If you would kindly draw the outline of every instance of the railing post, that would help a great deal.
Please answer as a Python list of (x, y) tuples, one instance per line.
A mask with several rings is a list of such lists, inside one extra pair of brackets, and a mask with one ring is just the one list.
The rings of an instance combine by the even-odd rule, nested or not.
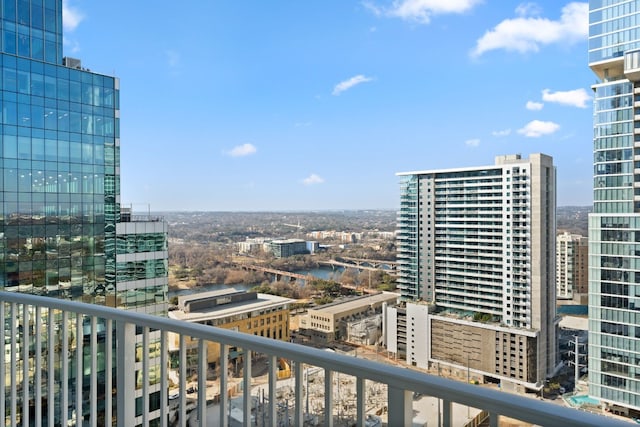
[(251, 408), (252, 404), (251, 387), (251, 365), (252, 353), (250, 349), (244, 348), (243, 351), (243, 422), (245, 426), (251, 425)]
[[(18, 339), (17, 324), (17, 312), (18, 308), (16, 303), (11, 303), (11, 335), (12, 337), (10, 347), (10, 368), (12, 381), (11, 382), (11, 413), (10, 418), (11, 426), (17, 426), (17, 379), (17, 343)], [(23, 341), (21, 345), (25, 345)]]
[(220, 344), (220, 378), (219, 382), (220, 410), (220, 418), (219, 423), (220, 427), (227, 427), (228, 425), (228, 376), (228, 346), (225, 344)]
[(413, 416), (412, 403), (412, 392), (410, 391), (389, 386), (388, 389), (388, 426), (411, 426)]
[(143, 327), (142, 342), (141, 354), (142, 370), (141, 381), (142, 379), (142, 405), (143, 409), (142, 418), (142, 427), (149, 427), (149, 327)]
[(268, 388), (269, 386), (268, 395), (269, 402), (268, 409), (268, 419), (270, 425), (277, 425), (277, 405), (276, 398), (277, 376), (277, 372), (278, 368), (277, 363), (277, 355), (269, 355), (269, 365)]
[[(6, 377), (7, 373), (5, 364), (6, 360), (7, 336), (7, 324), (3, 322), (2, 329), (2, 343), (4, 351), (2, 353), (2, 357), (0, 357), (0, 372)], [(7, 409), (5, 405), (6, 397), (0, 398), (0, 416), (5, 423), (7, 414)], [(0, 396), (6, 396), (6, 378), (2, 378), (0, 381)], [(5, 305), (4, 301), (0, 300), (0, 319), (6, 319), (5, 314), (4, 305)], [(13, 340), (16, 338), (12, 337), (11, 339)]]
[(489, 412), (489, 426), (492, 427), (498, 427), (499, 425), (499, 419), (500, 415), (496, 413), (491, 412), (490, 414)]
[(83, 353), (84, 336), (83, 319), (83, 315), (80, 313), (76, 313), (76, 331), (75, 335), (76, 353), (75, 357), (76, 361), (76, 370), (75, 379), (76, 383), (75, 416), (75, 421), (76, 425), (83, 425), (83, 401), (84, 403), (83, 394), (83, 364), (84, 360)]
[(30, 313), (28, 304), (22, 304), (23, 311), (22, 320), (23, 331), (22, 336), (22, 391), (23, 395), (22, 408), (22, 424), (26, 426), (30, 425), (29, 420), (29, 376), (30, 360), (29, 356), (30, 346)]
[(204, 339), (200, 339), (198, 345), (198, 376), (197, 374), (198, 382), (198, 416), (199, 426), (203, 427), (207, 426), (206, 418), (207, 408), (207, 401), (206, 397), (207, 385), (206, 381), (208, 368), (207, 343)]
[(70, 327), (69, 318), (69, 314), (67, 311), (63, 311), (62, 316), (62, 321), (60, 328), (62, 335), (61, 339), (62, 343), (61, 360), (62, 369), (61, 372), (61, 389), (60, 404), (61, 412), (60, 417), (62, 421), (62, 426), (68, 425), (69, 390), (69, 325)]
[(333, 427), (333, 382), (332, 384), (333, 376), (333, 372), (329, 369), (325, 368), (324, 379), (325, 383), (324, 400), (324, 417), (325, 415), (324, 425), (328, 427)]
[[(53, 391), (55, 386), (55, 341), (54, 334), (55, 330), (54, 325), (54, 309), (49, 308), (48, 313), (47, 328), (48, 332), (47, 339), (47, 410), (48, 408), (47, 417), (47, 425), (53, 424), (55, 419), (55, 400)], [(4, 318), (3, 313), (0, 313), (0, 318)], [(1, 368), (0, 372), (5, 372)], [(0, 392), (0, 396), (4, 394)]]
[(42, 413), (42, 328), (42, 311), (40, 306), (36, 306), (35, 311), (35, 319), (36, 323), (35, 328), (35, 370), (34, 389), (35, 411), (35, 427), (41, 427), (43, 418)]
[(366, 396), (365, 387), (365, 379), (359, 376), (358, 375), (356, 382), (356, 398), (357, 400), (356, 409), (357, 407), (356, 425), (361, 427), (365, 425), (365, 401)]
[(97, 359), (98, 355), (97, 334), (97, 319), (95, 316), (91, 316), (90, 321), (91, 328), (90, 333), (90, 364), (91, 368), (90, 379), (90, 423), (91, 427), (97, 427), (98, 423), (97, 400), (98, 389), (97, 384)]
[(187, 427), (186, 412), (186, 392), (187, 362), (187, 357), (186, 338), (184, 334), (180, 334), (179, 339), (179, 413), (179, 422), (180, 427)]
[[(6, 365), (5, 367), (6, 357), (5, 353), (6, 351), (6, 341), (7, 333), (6, 328), (7, 324), (3, 321), (1, 336), (0, 341), (3, 347), (3, 354), (0, 358), (0, 374), (6, 377)], [(6, 408), (5, 404), (6, 398), (2, 397), (4, 398), (0, 398), (0, 412), (1, 422), (6, 425)], [(6, 378), (1, 378), (0, 379), (0, 396), (6, 396)], [(5, 314), (5, 302), (0, 300), (0, 319), (6, 319)]]
[(451, 427), (452, 425), (452, 402), (449, 400), (443, 399), (442, 401), (443, 423), (443, 427)]
[(105, 426), (112, 426), (113, 398), (113, 319), (106, 319), (105, 355)]
[(116, 368), (117, 372), (117, 427), (124, 427), (130, 426), (135, 417), (135, 349), (136, 345), (135, 336), (135, 325), (121, 321), (116, 321), (116, 350), (117, 364)]
[(295, 397), (294, 420), (294, 427), (303, 427), (303, 385), (303, 362), (296, 360), (294, 369), (295, 375)]
[(168, 378), (168, 348), (167, 346), (168, 334), (166, 330), (161, 330), (161, 347), (160, 360), (161, 376), (160, 380), (161, 388), (160, 392), (161, 400), (160, 408), (161, 410), (161, 420), (160, 418), (161, 427), (168, 427), (168, 385), (169, 387)]

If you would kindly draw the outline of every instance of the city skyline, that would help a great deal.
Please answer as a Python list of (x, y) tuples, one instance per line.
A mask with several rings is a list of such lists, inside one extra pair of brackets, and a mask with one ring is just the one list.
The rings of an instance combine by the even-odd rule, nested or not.
[[(336, 2), (317, 4), (280, 3), (212, 4), (197, 2), (189, 8), (158, 8), (154, 21), (145, 20), (143, 6), (126, 2), (105, 4), (65, 0), (65, 55), (81, 59), (84, 66), (98, 72), (118, 75), (121, 84), (122, 204), (149, 205), (154, 211), (171, 210), (249, 211), (282, 210), (397, 209), (399, 188), (395, 172), (468, 166), (491, 162), (497, 154), (543, 152), (553, 156), (558, 170), (558, 206), (592, 204), (592, 95), (589, 85), (595, 81), (586, 64), (588, 9), (587, 2), (487, 2), (468, 0), (445, 6), (428, 1), (402, 1)], [(111, 22), (118, 22), (118, 31), (113, 31)]]

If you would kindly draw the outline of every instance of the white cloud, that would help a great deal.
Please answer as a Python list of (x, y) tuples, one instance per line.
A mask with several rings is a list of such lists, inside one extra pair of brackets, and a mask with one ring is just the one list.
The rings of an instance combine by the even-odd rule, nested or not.
[(341, 82), (336, 85), (333, 90), (332, 94), (336, 96), (345, 91), (353, 87), (362, 83), (368, 82), (373, 80), (373, 79), (360, 74), (350, 78), (350, 79)]
[(531, 2), (523, 3), (517, 6), (515, 10), (516, 15), (523, 17), (526, 16), (537, 16), (541, 14), (542, 11), (538, 4)]
[(503, 137), (507, 136), (511, 134), (511, 129), (503, 129), (505, 130), (501, 130), (493, 131), (492, 134), (493, 136), (498, 137)]
[(544, 101), (557, 103), (570, 106), (574, 106), (580, 108), (587, 108), (591, 97), (584, 88), (583, 88), (573, 90), (552, 92), (548, 89), (544, 89), (542, 92), (542, 97)]
[(76, 40), (71, 40), (64, 36), (63, 37), (63, 44), (65, 48), (65, 52), (69, 53), (78, 53), (80, 50), (80, 46), (78, 41)]
[(548, 135), (553, 133), (557, 131), (560, 127), (558, 124), (550, 121), (533, 120), (525, 125), (524, 127), (518, 130), (518, 133), (528, 137), (536, 138), (544, 135)]
[(387, 8), (378, 6), (374, 3), (370, 1), (363, 2), (364, 6), (378, 16), (382, 15), (399, 18), (424, 24), (428, 24), (432, 16), (441, 14), (464, 13), (483, 1), (481, 0), (394, 0), (391, 6)]
[(84, 15), (76, 8), (69, 5), (69, 0), (63, 0), (62, 7), (63, 19), (63, 23), (64, 31), (72, 32), (80, 23), (84, 19)]
[(526, 104), (526, 109), (533, 111), (537, 111), (541, 110), (544, 106), (544, 104), (539, 102), (529, 101)]
[(324, 183), (324, 179), (318, 175), (313, 173), (311, 175), (304, 179), (303, 179), (302, 183), (305, 185), (309, 185), (318, 184)]
[[(521, 16), (511, 19), (506, 19), (484, 34), (477, 42), (476, 47), (471, 51), (471, 56), (478, 57), (484, 53), (492, 50), (501, 49), (523, 53), (528, 52), (537, 52), (541, 46), (556, 43), (565, 43), (569, 44), (586, 39), (588, 34), (588, 3), (572, 2), (563, 7), (560, 19), (556, 21), (535, 16)], [(516, 13), (531, 13), (530, 8), (519, 6)]]
[(465, 145), (469, 147), (478, 147), (480, 144), (480, 139), (470, 139), (465, 141)]
[(257, 149), (255, 146), (249, 143), (244, 143), (246, 144), (239, 145), (227, 152), (228, 155), (232, 157), (241, 157), (250, 155), (256, 153)]

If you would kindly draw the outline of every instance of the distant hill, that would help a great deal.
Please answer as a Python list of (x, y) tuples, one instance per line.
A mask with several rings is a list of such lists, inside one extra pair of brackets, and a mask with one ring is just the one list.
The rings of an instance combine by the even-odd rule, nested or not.
[(584, 236), (588, 236), (588, 214), (592, 211), (592, 206), (563, 206), (557, 208), (556, 218), (557, 216), (557, 228), (558, 232), (563, 231), (567, 231), (571, 233), (579, 234)]

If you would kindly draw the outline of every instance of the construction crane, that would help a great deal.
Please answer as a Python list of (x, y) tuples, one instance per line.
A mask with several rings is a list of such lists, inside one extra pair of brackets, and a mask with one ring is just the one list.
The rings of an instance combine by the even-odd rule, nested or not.
[(300, 224), (299, 220), (297, 225), (295, 224), (283, 223), (283, 225), (291, 227), (298, 228), (300, 230), (302, 230), (304, 227), (300, 225)]
[(300, 238), (300, 233), (301, 233), (304, 227), (300, 225), (300, 221), (298, 221), (298, 224), (283, 223), (284, 226), (292, 227), (297, 229), (296, 237)]

